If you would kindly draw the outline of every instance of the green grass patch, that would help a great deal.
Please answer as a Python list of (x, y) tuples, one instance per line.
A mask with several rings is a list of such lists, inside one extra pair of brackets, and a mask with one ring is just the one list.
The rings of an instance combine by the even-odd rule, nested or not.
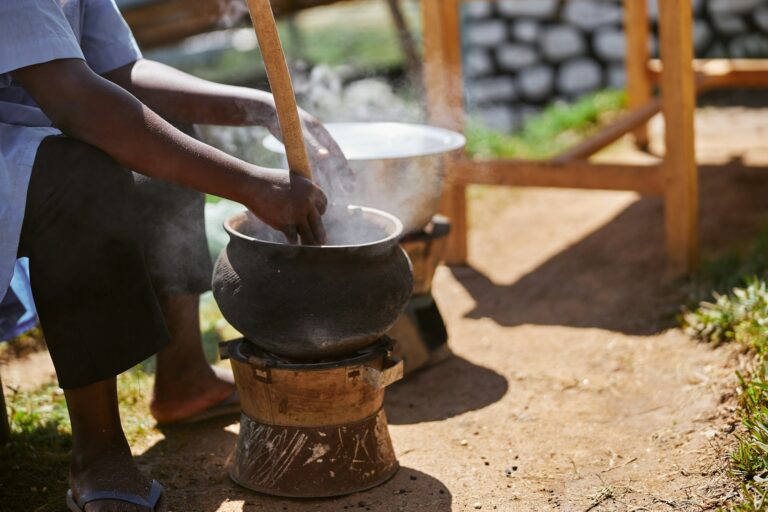
[[(702, 292), (708, 282), (710, 290), (715, 290), (710, 301), (702, 301), (682, 315), (682, 325), (687, 334), (701, 341), (716, 344), (735, 342), (744, 346), (755, 355), (754, 363), (748, 373), (738, 375), (741, 390), (739, 402), (742, 428), (737, 434), (737, 447), (731, 455), (732, 473), (741, 480), (739, 498), (727, 510), (741, 512), (768, 511), (768, 400), (768, 230), (765, 230), (754, 243), (745, 248), (733, 251), (703, 266), (702, 271), (694, 282), (694, 294)], [(722, 292), (727, 286), (733, 286), (728, 292)]]
[[(56, 385), (47, 385), (32, 391), (17, 391), (8, 393), (6, 397), (11, 427), (11, 438), (8, 444), (0, 448), (0, 509), (7, 511), (58, 511), (62, 509), (66, 490), (71, 446), (71, 428), (63, 393)], [(141, 370), (135, 369), (118, 377), (118, 389), (123, 427), (130, 443), (143, 437), (153, 430), (155, 423), (148, 411), (147, 400), (152, 390), (152, 378)]]
[[(290, 61), (301, 60), (313, 66), (322, 64), (332, 66), (344, 65), (370, 72), (393, 69), (403, 65), (404, 59), (395, 33), (386, 18), (382, 23), (364, 27), (340, 24), (335, 27), (325, 26), (314, 27), (310, 26), (300, 29), (300, 40), (293, 36), (288, 26), (283, 22), (279, 23), (279, 31), (286, 55)], [(178, 68), (204, 79), (222, 83), (247, 83), (259, 76), (265, 76), (265, 70), (259, 48), (243, 51), (232, 49), (213, 53), (207, 57), (191, 63), (180, 62), (173, 64)]]
[(485, 158), (546, 158), (554, 156), (592, 134), (626, 108), (626, 93), (622, 90), (605, 90), (584, 97), (571, 104), (558, 103), (550, 106), (524, 124), (520, 132), (512, 135), (495, 132), (481, 127), (475, 122), (469, 124), (467, 131), (467, 149), (473, 156)]

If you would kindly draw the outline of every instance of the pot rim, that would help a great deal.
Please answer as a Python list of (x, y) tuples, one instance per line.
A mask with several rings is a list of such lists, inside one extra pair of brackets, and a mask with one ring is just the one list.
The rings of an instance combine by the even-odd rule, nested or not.
[[(443, 144), (427, 150), (420, 151), (416, 150), (395, 152), (389, 155), (364, 156), (356, 154), (348, 158), (349, 162), (383, 161), (409, 159), (423, 157), (444, 155), (460, 149), (466, 146), (467, 140), (463, 134), (443, 128), (426, 124), (393, 122), (330, 122), (323, 125), (332, 133), (334, 128), (345, 128), (352, 129), (359, 128), (363, 130), (373, 128), (395, 129), (399, 128), (439, 135), (443, 140)], [(285, 155), (285, 147), (277, 138), (270, 134), (262, 140), (262, 145), (268, 150), (274, 153)]]
[(398, 240), (404, 234), (404, 226), (402, 222), (399, 218), (392, 214), (382, 210), (365, 206), (351, 205), (332, 205), (352, 209), (356, 209), (384, 217), (393, 223), (395, 228), (392, 234), (384, 238), (363, 244), (343, 245), (306, 245), (302, 244), (292, 245), (268, 241), (246, 235), (234, 229), (230, 224), (236, 219), (246, 216), (250, 213), (247, 209), (232, 215), (225, 220), (224, 224), (224, 228), (230, 237), (249, 242), (254, 242), (271, 246), (283, 248), (299, 248), (313, 250), (346, 250), (377, 246)]

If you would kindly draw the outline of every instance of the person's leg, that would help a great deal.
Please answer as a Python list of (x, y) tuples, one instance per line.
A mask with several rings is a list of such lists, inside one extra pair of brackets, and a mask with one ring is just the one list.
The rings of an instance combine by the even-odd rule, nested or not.
[(153, 400), (150, 407), (153, 415), (160, 423), (168, 423), (185, 420), (228, 399), (236, 390), (231, 372), (209, 366), (203, 351), (199, 320), (199, 294), (173, 294), (159, 297), (160, 302), (171, 336), (171, 342), (157, 354), (156, 374)]
[[(187, 419), (207, 410), (230, 398), (235, 391), (231, 372), (209, 366), (203, 351), (199, 319), (199, 296), (210, 289), (212, 266), (205, 232), (204, 209), (204, 195), (194, 190), (141, 176), (135, 175), (142, 219), (144, 224), (145, 252), (148, 267), (171, 337), (170, 344), (157, 355), (155, 390), (150, 410), (160, 423), (170, 423)], [(189, 135), (195, 134), (188, 128)]]
[[(139, 493), (144, 497), (150, 483), (133, 463), (120, 423), (114, 377), (162, 348), (168, 337), (142, 254), (139, 224), (133, 216), (134, 186), (133, 176), (104, 154), (89, 145), (64, 137), (51, 137), (43, 141), (38, 151), (31, 178), (18, 255), (29, 257), (32, 289), (42, 326), (72, 420), (73, 446), (71, 481), (76, 499), (92, 489)], [(136, 511), (138, 507), (103, 500), (87, 506), (86, 511)]]
[[(70, 486), (75, 497), (85, 496), (91, 493), (108, 490), (130, 493), (143, 497), (149, 496), (150, 482), (141, 472), (133, 461), (132, 454), (121, 427), (116, 390), (116, 379), (112, 378), (79, 388), (65, 390), (72, 427), (72, 460), (70, 472)], [(86, 512), (93, 512), (103, 510), (112, 512), (141, 510), (135, 506), (115, 501), (101, 501), (86, 506)]]

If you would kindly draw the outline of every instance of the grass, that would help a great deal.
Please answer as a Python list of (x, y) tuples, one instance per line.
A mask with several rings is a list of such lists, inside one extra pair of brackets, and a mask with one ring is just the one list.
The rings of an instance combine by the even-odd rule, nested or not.
[[(60, 511), (68, 485), (67, 478), (71, 445), (71, 427), (62, 390), (52, 383), (32, 390), (12, 390), (6, 393), (6, 398), (11, 428), (11, 438), (8, 444), (0, 448), (0, 511)], [(118, 377), (118, 394), (123, 428), (130, 444), (134, 446), (156, 431), (155, 422), (148, 410), (148, 401), (152, 391), (154, 360), (150, 360)], [(201, 328), (206, 356), (212, 362), (218, 359), (218, 342), (224, 339), (233, 339), (237, 334), (222, 319), (215, 302), (208, 297), (201, 304)], [(0, 360), (9, 360), (45, 347), (41, 331), (34, 330), (7, 343), (0, 344)]]
[[(741, 482), (739, 497), (727, 510), (738, 512), (768, 511), (768, 414), (768, 228), (752, 244), (738, 251), (734, 251), (703, 266), (702, 271), (694, 282), (693, 293), (698, 294), (709, 283), (711, 289), (715, 290), (710, 301), (703, 301), (682, 315), (683, 327), (688, 334), (699, 340), (717, 345), (732, 342), (741, 344), (754, 354), (754, 362), (747, 374), (738, 374), (741, 390), (739, 401), (742, 428), (737, 435), (737, 446), (731, 455), (731, 471)], [(731, 291), (722, 291), (732, 286)]]
[(626, 93), (622, 90), (604, 90), (586, 96), (571, 104), (561, 103), (554, 104), (526, 122), (519, 133), (509, 135), (496, 132), (483, 128), (477, 123), (471, 123), (467, 130), (467, 150), (474, 156), (484, 158), (546, 158), (554, 156), (593, 133), (626, 107)]
[[(356, 24), (338, 24), (334, 27), (325, 25), (317, 25), (306, 23), (299, 27), (300, 37), (296, 37), (290, 27), (284, 22), (279, 22), (279, 31), (286, 55), (290, 61), (304, 61), (309, 65), (350, 66), (364, 73), (395, 69), (403, 66), (404, 60), (397, 37), (387, 18), (383, 18), (377, 23), (360, 26)], [(173, 65), (189, 73), (215, 82), (239, 84), (250, 83), (256, 77), (265, 77), (265, 71), (259, 48), (244, 51), (233, 49), (217, 52), (192, 63), (178, 62)]]
[[(71, 445), (71, 428), (63, 393), (56, 385), (47, 385), (32, 391), (14, 391), (6, 395), (11, 427), (11, 441), (0, 449), (0, 500), (2, 510), (48, 511), (61, 510), (66, 489)], [(135, 369), (118, 377), (119, 398), (124, 429), (130, 443), (142, 438), (154, 429), (154, 421), (149, 414), (146, 401), (151, 392), (152, 378), (140, 369)]]

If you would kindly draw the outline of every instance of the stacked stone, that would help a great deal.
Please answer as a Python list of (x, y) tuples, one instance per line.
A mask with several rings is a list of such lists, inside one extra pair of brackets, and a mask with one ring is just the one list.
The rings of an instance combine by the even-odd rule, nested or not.
[[(472, 0), (464, 3), (463, 43), (468, 112), (490, 128), (507, 132), (518, 128), (528, 117), (554, 101), (571, 101), (587, 93), (606, 88), (622, 88), (625, 83), (624, 61), (625, 41), (623, 30), (622, 0), (506, 0), (484, 1)], [(691, 0), (694, 11), (694, 45), (698, 56), (743, 58), (768, 56), (768, 0)], [(654, 35), (657, 29), (658, 0), (649, 0), (649, 21)], [(655, 35), (651, 44), (654, 55), (658, 45)]]

